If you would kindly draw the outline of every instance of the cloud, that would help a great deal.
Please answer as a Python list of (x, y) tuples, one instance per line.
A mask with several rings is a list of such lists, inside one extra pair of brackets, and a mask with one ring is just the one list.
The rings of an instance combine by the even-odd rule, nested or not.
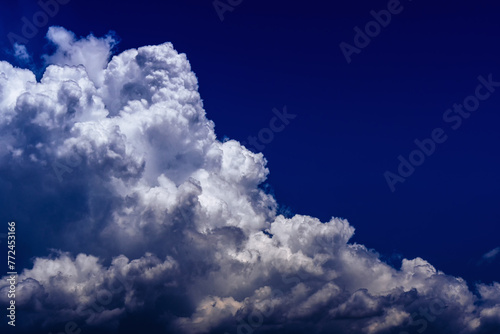
[(24, 65), (28, 65), (32, 62), (32, 58), (29, 54), (25, 45), (21, 45), (16, 43), (13, 46), (14, 53), (14, 57), (22, 64)]
[(116, 40), (111, 33), (107, 36), (103, 38), (97, 38), (92, 35), (81, 39), (77, 39), (75, 34), (61, 27), (54, 26), (49, 28), (46, 38), (56, 47), (56, 52), (50, 55), (45, 55), (44, 58), (47, 64), (70, 65), (76, 66), (83, 65), (93, 83), (97, 85), (102, 84), (104, 69), (107, 66), (108, 60), (111, 55), (112, 49), (116, 44)]
[(500, 252), (500, 247), (498, 247), (490, 251), (485, 254), (484, 254), (482, 258), (485, 260), (490, 261), (494, 260)]
[[(500, 325), (500, 284), (480, 284), (472, 291), (464, 280), (442, 273), (422, 258), (402, 259), (400, 269), (383, 262), (377, 253), (362, 245), (350, 242), (355, 230), (345, 219), (333, 218), (327, 223), (303, 214), (287, 218), (278, 214), (275, 199), (260, 188), (269, 173), (264, 156), (252, 152), (233, 139), (221, 142), (216, 139), (213, 122), (208, 119), (199, 93), (197, 80), (185, 55), (177, 53), (171, 43), (128, 50), (110, 58), (116, 41), (113, 36), (77, 38), (62, 27), (52, 27), (46, 36), (57, 47), (53, 54), (45, 56), (48, 66), (39, 82), (31, 71), (0, 61), (0, 198), (5, 199), (6, 215), (19, 221), (19, 233), (36, 251), (32, 268), (26, 268), (19, 276), (17, 303), (26, 321), (17, 325), (20, 332), (61, 331), (69, 320), (92, 333), (176, 332), (195, 333), (266, 333), (285, 332), (394, 333), (424, 330), (428, 333), (493, 333)], [(0, 303), (5, 306), (7, 285), (4, 277), (0, 284)]]
[(483, 255), (479, 261), (478, 260), (477, 265), (481, 265), (485, 263), (490, 263), (494, 261), (500, 253), (500, 247), (498, 247), (496, 248), (491, 250)]

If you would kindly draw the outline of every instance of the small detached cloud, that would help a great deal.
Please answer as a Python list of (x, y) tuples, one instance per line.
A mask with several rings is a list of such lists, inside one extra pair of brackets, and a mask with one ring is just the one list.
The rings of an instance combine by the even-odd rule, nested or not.
[(484, 254), (479, 262), (479, 264), (485, 263), (490, 263), (494, 261), (498, 256), (500, 253), (500, 247), (497, 247)]
[(15, 43), (13, 47), (14, 51), (14, 56), (21, 64), (25, 65), (31, 63), (32, 61), (31, 54), (30, 56), (25, 45), (22, 45)]
[[(251, 152), (236, 140), (217, 141), (213, 122), (207, 118), (198, 89), (198, 83), (185, 54), (179, 54), (170, 43), (133, 49), (111, 56), (116, 41), (112, 35), (101, 38), (92, 35), (80, 39), (62, 27), (51, 27), (47, 37), (57, 50), (44, 58), (48, 65), (39, 82), (31, 71), (0, 61), (0, 198), (5, 199), (5, 213), (21, 221), (19, 233), (38, 251), (31, 267), (19, 272), (16, 303), (23, 320), (15, 325), (18, 333), (63, 332), (66, 326), (89, 333), (353, 333), (382, 334), (397, 333), (482, 334), (500, 332), (500, 283), (479, 284), (472, 291), (463, 279), (444, 274), (423, 258), (399, 259), (396, 267), (385, 263), (375, 251), (350, 240), (356, 231), (347, 220), (335, 217), (327, 221), (300, 214), (280, 215), (275, 198), (261, 188), (269, 172), (264, 155)], [(0, 307), (7, 306), (8, 282), (4, 276), (0, 282)], [(500, 251), (496, 249), (484, 255), (493, 260)], [(19, 58), (28, 53), (20, 49)]]

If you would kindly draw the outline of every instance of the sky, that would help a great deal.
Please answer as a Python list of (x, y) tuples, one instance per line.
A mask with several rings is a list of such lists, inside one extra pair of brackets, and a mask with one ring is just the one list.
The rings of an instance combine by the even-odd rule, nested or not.
[[(498, 333), (500, 329), (500, 273), (498, 143), (500, 88), (498, 3), (426, 1), (317, 1), (303, 2), (250, 0), (133, 2), (119, 1), (42, 0), (5, 3), (0, 12), (0, 144), (0, 221), (16, 221), (19, 322), (14, 332), (38, 333), (59, 332), (72, 320), (84, 332), (141, 331), (147, 318), (149, 332), (246, 332), (239, 317), (245, 320), (246, 331), (258, 333), (289, 331), (382, 333)], [(116, 282), (121, 282), (108, 303), (96, 298)], [(85, 315), (85, 305), (98, 302), (105, 310)], [(424, 307), (434, 311), (435, 319), (411, 315)], [(262, 325), (248, 322), (257, 309), (264, 315)], [(3, 291), (8, 287), (2, 279), (0, 303), (8, 302)], [(272, 305), (269, 315), (261, 308)]]

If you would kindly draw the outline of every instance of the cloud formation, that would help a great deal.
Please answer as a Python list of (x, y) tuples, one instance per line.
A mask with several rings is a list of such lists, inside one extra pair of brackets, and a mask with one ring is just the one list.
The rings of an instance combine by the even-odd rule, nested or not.
[(478, 264), (489, 263), (493, 262), (498, 256), (500, 253), (500, 247), (498, 247), (491, 250), (484, 254)]
[[(463, 279), (446, 275), (421, 258), (403, 259), (399, 270), (381, 261), (377, 253), (360, 244), (349, 243), (355, 229), (344, 219), (333, 218), (327, 223), (303, 214), (288, 218), (278, 215), (275, 199), (260, 188), (269, 173), (264, 156), (252, 152), (233, 139), (221, 142), (216, 139), (213, 122), (207, 118), (198, 90), (197, 80), (185, 55), (177, 53), (171, 43), (128, 50), (110, 58), (115, 42), (114, 36), (77, 38), (62, 27), (52, 27), (46, 35), (57, 51), (44, 57), (48, 66), (39, 82), (31, 71), (0, 61), (0, 196), (6, 199), (9, 215), (24, 225), (46, 254), (35, 258), (32, 267), (19, 274), (17, 302), (25, 322), (18, 324), (20, 332), (63, 331), (66, 322), (73, 322), (85, 332), (260, 333), (401, 333), (498, 333), (500, 326), (500, 284), (480, 284), (472, 291)], [(0, 303), (5, 304), (7, 284), (4, 278), (0, 284)]]

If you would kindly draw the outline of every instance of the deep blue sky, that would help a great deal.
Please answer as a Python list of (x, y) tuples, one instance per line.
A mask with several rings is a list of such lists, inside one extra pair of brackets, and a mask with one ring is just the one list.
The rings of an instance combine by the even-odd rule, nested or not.
[[(242, 141), (266, 127), (273, 116), (272, 109), (287, 106), (289, 112), (298, 115), (263, 151), (269, 162), (270, 174), (269, 181), (280, 204), (291, 208), (291, 212), (316, 216), (325, 221), (332, 216), (346, 217), (357, 230), (354, 240), (376, 250), (398, 265), (397, 253), (410, 259), (419, 255), (447, 274), (465, 277), (469, 282), (498, 280), (500, 258), (490, 264), (476, 265), (483, 254), (499, 245), (500, 161), (498, 153), (500, 114), (500, 88), (454, 132), (442, 119), (444, 111), (474, 93), (479, 75), (487, 76), (491, 73), (495, 81), (500, 81), (500, 41), (499, 4), (419, 0), (402, 1), (403, 10), (348, 64), (338, 47), (341, 41), (353, 44), (354, 26), (362, 27), (372, 19), (369, 12), (387, 8), (388, 1), (282, 1), (244, 0), (221, 22), (210, 0), (160, 1), (120, 1), (70, 0), (27, 45), (40, 66), (39, 56), (46, 51), (44, 36), (49, 25), (61, 25), (81, 36), (91, 33), (101, 37), (112, 29), (121, 40), (116, 52), (130, 48), (170, 41), (178, 51), (186, 53), (197, 76), (208, 117), (215, 122), (217, 135)], [(383, 176), (386, 169), (396, 173), (399, 154), (407, 157), (414, 148), (413, 140), (427, 138), (435, 127), (445, 128), (448, 138), (406, 181), (391, 192)], [(35, 2), (20, 1), (6, 5), (0, 15), (0, 46), (4, 51), (11, 47), (6, 35), (10, 32), (21, 33), (23, 15), (30, 19), (40, 9)], [(1, 59), (13, 60), (5, 51)]]

